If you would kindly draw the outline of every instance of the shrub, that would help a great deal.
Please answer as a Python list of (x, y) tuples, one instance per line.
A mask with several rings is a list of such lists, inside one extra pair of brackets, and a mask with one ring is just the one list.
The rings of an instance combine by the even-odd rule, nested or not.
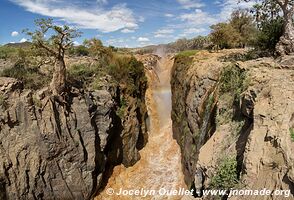
[(290, 136), (293, 142), (294, 142), (294, 129), (293, 128), (289, 128)]
[(24, 86), (24, 88), (28, 89), (32, 89), (34, 90), (39, 89), (43, 87), (50, 82), (50, 77), (46, 76), (40, 72), (38, 68), (34, 67), (26, 67), (23, 62), (19, 61), (11, 68), (4, 69), (0, 74), (0, 76), (5, 77), (11, 77), (19, 80), (23, 82)]
[(14, 57), (17, 53), (17, 48), (10, 47), (4, 46), (0, 46), (0, 59), (5, 59), (5, 60), (9, 58)]
[(93, 67), (91, 67), (87, 64), (77, 64), (70, 66), (70, 68), (68, 70), (68, 75), (73, 78), (76, 79), (82, 80), (83, 79), (88, 78), (94, 75), (96, 69)]
[(100, 79), (97, 78), (95, 79), (90, 83), (90, 87), (95, 90), (101, 90), (103, 86), (101, 83)]
[(179, 53), (178, 52), (178, 56), (186, 56), (187, 57), (192, 56), (199, 52), (198, 50), (185, 50), (187, 51), (183, 51)]
[(266, 20), (262, 22), (260, 26), (260, 30), (257, 35), (256, 41), (254, 46), (258, 49), (263, 50), (267, 50), (272, 52), (275, 51), (275, 47), (283, 33), (283, 19), (280, 17), (277, 18), (272, 20), (266, 21)]
[(243, 70), (234, 65), (229, 65), (231, 66), (227, 66), (223, 71), (220, 77), (219, 83), (220, 87), (220, 94), (228, 93), (232, 94), (235, 98), (235, 99), (239, 99), (242, 92), (246, 90), (246, 84), (244, 84), (244, 82), (246, 78), (246, 74), (245, 70)]
[(69, 53), (70, 55), (81, 56), (87, 56), (91, 53), (89, 53), (89, 49), (86, 47), (82, 45), (75, 47), (71, 47), (73, 48), (69, 49)]
[(233, 158), (225, 158), (220, 164), (215, 175), (216, 176), (213, 176), (211, 180), (210, 187), (216, 189), (230, 189), (236, 187), (236, 186), (238, 183), (237, 165), (237, 161)]
[[(233, 121), (240, 123), (245, 119), (240, 110), (240, 104), (241, 94), (246, 90), (249, 85), (249, 80), (246, 75), (246, 71), (241, 69), (234, 65), (228, 65), (222, 72), (220, 76), (219, 83), (219, 89), (218, 108), (216, 118), (215, 116), (216, 121), (216, 125), (229, 124), (235, 127)], [(238, 132), (237, 128), (234, 132)]]
[(69, 83), (77, 87), (85, 87), (90, 85), (93, 89), (101, 89), (100, 83), (100, 79), (101, 77), (106, 75), (106, 69), (103, 68), (98, 64), (91, 65), (87, 63), (83, 63), (85, 64), (75, 64), (69, 67), (67, 71), (67, 78)]
[(126, 97), (121, 97), (120, 101), (120, 105), (116, 113), (118, 117), (119, 116), (122, 120), (123, 119), (127, 106), (127, 102), (125, 98)]
[(128, 93), (136, 95), (137, 94), (142, 91), (142, 87), (146, 87), (147, 81), (147, 79), (144, 72), (144, 65), (140, 62), (136, 60), (133, 56), (129, 56), (125, 55), (115, 54), (109, 65), (107, 69), (108, 74), (112, 76), (116, 82), (121, 84), (125, 86), (125, 88), (128, 92)]

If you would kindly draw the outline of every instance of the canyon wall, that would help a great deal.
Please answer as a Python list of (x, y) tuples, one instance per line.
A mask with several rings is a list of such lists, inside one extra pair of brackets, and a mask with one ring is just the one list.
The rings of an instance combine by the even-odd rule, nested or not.
[[(261, 189), (266, 188), (272, 191), (277, 189), (290, 190), (289, 196), (293, 197), (294, 186), (293, 169), (293, 162), (294, 156), (292, 152), (294, 145), (293, 119), (294, 111), (293, 99), (294, 95), (294, 72), (289, 66), (285, 67), (273, 59), (269, 58), (247, 61), (241, 61), (229, 59), (234, 51), (223, 51), (219, 53), (211, 53), (203, 51), (193, 56), (176, 56), (172, 74), (172, 109), (173, 131), (174, 136), (181, 148), (182, 158), (182, 165), (186, 184), (191, 188), (196, 186), (196, 190), (209, 189), (228, 189), (232, 188)], [(251, 199), (253, 196), (237, 196), (230, 199)], [(265, 199), (282, 199), (287, 197), (271, 195)], [(266, 197), (260, 196), (255, 199), (263, 199)], [(203, 197), (208, 199), (213, 197)]]
[[(139, 86), (142, 91), (137, 91), (136, 95), (130, 94), (121, 87), (108, 83), (109, 77), (104, 77), (104, 86), (99, 90), (84, 90), (72, 88), (67, 94), (60, 97), (53, 97), (47, 94), (47, 88), (38, 91), (24, 90), (21, 82), (11, 78), (0, 78), (1, 103), (0, 123), (0, 199), (90, 199), (96, 195), (99, 189), (105, 184), (113, 166), (122, 163), (126, 166), (130, 166), (140, 159), (138, 151), (146, 144), (147, 140), (146, 124), (147, 112), (145, 105), (145, 96), (146, 85)], [(122, 97), (126, 103), (122, 106)]]

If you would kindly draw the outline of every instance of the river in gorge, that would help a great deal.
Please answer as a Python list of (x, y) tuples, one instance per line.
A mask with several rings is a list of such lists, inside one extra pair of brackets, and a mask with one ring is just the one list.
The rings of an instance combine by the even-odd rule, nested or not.
[(153, 200), (166, 199), (177, 200), (183, 198), (180, 196), (174, 196), (170, 195), (164, 196), (158, 194), (154, 195), (147, 195), (146, 197), (138, 196), (125, 196), (111, 195), (107, 194), (109, 191), (117, 193), (120, 189), (129, 190), (141, 190), (141, 189), (158, 191), (163, 188), (167, 191), (174, 190), (179, 190), (179, 188), (186, 188), (181, 168), (181, 161), (180, 148), (172, 136), (171, 105), (170, 71), (173, 65), (173, 60), (171, 57), (167, 56), (158, 60), (157, 65), (153, 67), (153, 71), (157, 76), (156, 78), (148, 77), (149, 84), (149, 88), (146, 93), (146, 102), (150, 119), (149, 137), (148, 142), (144, 148), (140, 151), (141, 159), (132, 167), (126, 168), (122, 165), (115, 167), (112, 175), (109, 179), (105, 189), (96, 198), (96, 200), (125, 200), (155, 199)]

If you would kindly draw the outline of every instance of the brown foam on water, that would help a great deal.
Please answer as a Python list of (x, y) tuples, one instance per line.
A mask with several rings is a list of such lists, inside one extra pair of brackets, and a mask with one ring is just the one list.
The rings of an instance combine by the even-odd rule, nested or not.
[(96, 198), (96, 200), (128, 200), (132, 199), (136, 200), (145, 199), (172, 199), (176, 200), (181, 199), (181, 196), (148, 196), (144, 198), (141, 196), (120, 196), (114, 195), (110, 196), (106, 193), (107, 189), (112, 188), (115, 192), (119, 192), (120, 188), (128, 190), (144, 188), (150, 190), (158, 190), (162, 188), (169, 190), (182, 188), (186, 188), (181, 168), (181, 158), (179, 146), (172, 137), (172, 124), (170, 116), (171, 108), (170, 74), (170, 71), (173, 64), (173, 60), (168, 58), (163, 58), (157, 63), (156, 72), (159, 78), (159, 82), (154, 83), (154, 78), (148, 76), (148, 81), (153, 80), (153, 82), (148, 85), (152, 86), (146, 91), (146, 101), (150, 118), (150, 126), (149, 139), (147, 144), (140, 152), (141, 158), (134, 166), (127, 168), (121, 165), (115, 167), (106, 187)]

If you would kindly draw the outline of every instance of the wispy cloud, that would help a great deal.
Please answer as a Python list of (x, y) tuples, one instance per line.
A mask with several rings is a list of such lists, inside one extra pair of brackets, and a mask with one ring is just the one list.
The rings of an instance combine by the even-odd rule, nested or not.
[(123, 38), (110, 38), (112, 39), (108, 39), (105, 44), (107, 45), (119, 47), (129, 47), (128, 43), (129, 41), (129, 39)]
[(204, 28), (187, 28), (186, 30), (185, 28), (179, 36), (182, 37), (186, 37), (191, 35), (195, 36), (205, 32), (206, 31), (208, 30)]
[(124, 33), (131, 33), (135, 32), (135, 30), (129, 29), (125, 28), (127, 29), (122, 29), (121, 32)]
[(164, 38), (173, 37), (172, 35), (175, 31), (174, 29), (168, 28), (164, 28), (160, 29), (155, 32), (154, 33), (154, 37), (157, 38)]
[(136, 40), (139, 42), (149, 42), (151, 40), (148, 38), (144, 37), (140, 37)]
[(163, 16), (170, 18), (174, 17), (174, 14), (168, 13), (167, 13)]
[(238, 8), (244, 9), (249, 8), (250, 8), (257, 2), (253, 1), (247, 2), (243, 1), (233, 0), (223, 0), (223, 2), (221, 2), (221, 7), (222, 5), (221, 12), (219, 14), (219, 19), (222, 20), (227, 20), (230, 16), (233, 11)]
[(201, 25), (208, 25), (213, 24), (217, 22), (218, 22), (218, 20), (216, 16), (211, 14), (207, 12), (205, 12), (199, 9), (196, 9), (194, 12), (188, 13), (183, 14), (179, 16), (180, 20), (185, 23), (186, 23), (187, 26), (192, 27), (198, 26)]
[(184, 7), (182, 8), (189, 9), (196, 8), (200, 8), (206, 5), (199, 0), (177, 0), (178, 4), (179, 3)]
[[(85, 8), (72, 5), (69, 1), (61, 0), (53, 0), (49, 1), (45, 0), (9, 0), (16, 4), (23, 7), (28, 11), (46, 16), (59, 18), (67, 22), (75, 25), (80, 28), (91, 29), (96, 29), (102, 32), (111, 32), (119, 30), (126, 29), (133, 30), (138, 28), (138, 21), (135, 17), (133, 12), (131, 9), (127, 8), (126, 4), (119, 4), (112, 7), (111, 9), (107, 10), (98, 4), (95, 8)], [(99, 0), (100, 3), (107, 3), (107, 0)]]
[[(231, 14), (235, 9), (242, 8), (242, 9), (251, 7), (254, 5), (254, 1), (249, 3), (245, 2), (242, 2), (238, 0), (218, 0), (213, 2), (213, 4), (218, 6), (218, 12), (211, 12), (198, 8), (194, 10), (188, 10), (184, 13), (180, 14), (177, 18), (180, 22), (176, 24), (169, 26), (175, 29), (180, 30), (179, 37), (185, 37), (194, 36), (205, 33), (208, 33), (210, 25), (214, 24), (228, 20)], [(181, 0), (184, 1), (190, 2), (190, 0)]]

